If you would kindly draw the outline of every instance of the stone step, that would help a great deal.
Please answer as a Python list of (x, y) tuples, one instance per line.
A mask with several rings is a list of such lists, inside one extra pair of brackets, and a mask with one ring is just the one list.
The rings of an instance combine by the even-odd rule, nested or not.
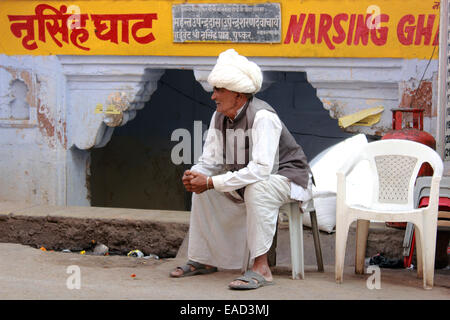
[(74, 251), (80, 251), (91, 246), (93, 241), (104, 244), (109, 247), (110, 251), (120, 254), (125, 254), (137, 248), (147, 255), (152, 253), (164, 258), (175, 256), (188, 230), (190, 213), (185, 211), (149, 210), (118, 208), (42, 206), (18, 202), (0, 202), (0, 242), (24, 244), (39, 248), (43, 247), (49, 250), (57, 251), (67, 249)]
[[(186, 211), (152, 210), (120, 208), (90, 207), (71, 207), (40, 205), (34, 205), (23, 202), (0, 202), (0, 242), (18, 243), (56, 251), (66, 249), (74, 251), (80, 251), (91, 246), (93, 241), (107, 245), (111, 251), (120, 254), (125, 254), (137, 248), (147, 255), (152, 253), (164, 258), (168, 257), (187, 258), (188, 233), (190, 212)], [(402, 258), (403, 250), (402, 246), (405, 230), (388, 227), (383, 223), (371, 223), (367, 245), (366, 258), (381, 252), (388, 258), (395, 259)], [(287, 224), (280, 224), (277, 241), (277, 265), (284, 266), (290, 266), (290, 254), (289, 231)], [(324, 265), (334, 265), (335, 233), (328, 233), (321, 231), (320, 238)], [(305, 265), (316, 265), (316, 260), (312, 233), (310, 227), (304, 227)], [(355, 255), (355, 223), (351, 226), (348, 236), (345, 265), (354, 265)], [(442, 247), (446, 250), (448, 242), (448, 233), (442, 239), (438, 231), (438, 243), (447, 241)], [(447, 258), (443, 252), (443, 259)]]

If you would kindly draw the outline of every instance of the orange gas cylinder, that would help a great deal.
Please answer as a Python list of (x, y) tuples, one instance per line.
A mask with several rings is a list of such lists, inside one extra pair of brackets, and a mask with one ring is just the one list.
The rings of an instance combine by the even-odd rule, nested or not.
[[(436, 148), (436, 142), (433, 136), (423, 130), (423, 109), (411, 108), (412, 109), (401, 108), (396, 109), (392, 109), (393, 115), (393, 129), (384, 135), (381, 139), (403, 139), (418, 142), (426, 145), (435, 150)], [(417, 176), (432, 176), (433, 170), (429, 164), (426, 163), (422, 165)], [(386, 225), (393, 227), (405, 228), (407, 223), (397, 223), (387, 222)]]

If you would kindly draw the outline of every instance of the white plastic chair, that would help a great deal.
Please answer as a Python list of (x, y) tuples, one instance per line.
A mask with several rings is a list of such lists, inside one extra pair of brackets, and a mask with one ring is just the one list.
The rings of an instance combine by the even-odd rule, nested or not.
[[(350, 225), (353, 221), (357, 220), (355, 273), (364, 275), (364, 261), (370, 220), (398, 222), (410, 222), (415, 225), (417, 241), (417, 259), (422, 262), (418, 264), (418, 276), (423, 278), (423, 288), (430, 289), (433, 285), (438, 208), (439, 186), (443, 170), (443, 164), (438, 154), (428, 146), (412, 141), (397, 139), (390, 139), (370, 143), (363, 147), (360, 151), (349, 158), (347, 162), (337, 173), (336, 238), (335, 273), (336, 283), (342, 283), (344, 262), (347, 237)], [(368, 161), (374, 183), (372, 193), (371, 205), (367, 208), (360, 205), (349, 205), (346, 200), (346, 177), (360, 161)], [(429, 207), (414, 209), (414, 185), (419, 169), (424, 162), (428, 162), (434, 170), (431, 184)]]
[[(279, 212), (283, 212), (288, 216), (289, 220), (290, 245), (291, 251), (292, 275), (292, 279), (304, 279), (304, 257), (303, 234), (303, 213), (299, 206), (299, 202), (289, 202), (280, 207)], [(316, 213), (312, 203), (305, 211), (310, 212), (311, 221), (311, 225), (313, 236), (318, 269), (318, 271), (323, 272), (324, 270), (322, 257)], [(247, 246), (245, 253), (242, 270), (244, 273), (247, 269), (249, 264), (250, 253)]]

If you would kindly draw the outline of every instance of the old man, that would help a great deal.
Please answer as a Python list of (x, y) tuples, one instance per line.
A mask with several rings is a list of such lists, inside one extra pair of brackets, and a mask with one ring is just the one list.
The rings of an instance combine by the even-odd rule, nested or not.
[(189, 234), (188, 261), (184, 266), (178, 267), (169, 274), (173, 277), (183, 277), (215, 272), (219, 269), (238, 269), (242, 267), (246, 249), (250, 252), (251, 269), (228, 285), (232, 289), (254, 289), (274, 282), (268, 263), (267, 254), (271, 246), (276, 229), (279, 209), (283, 204), (294, 201), (300, 201), (304, 205), (311, 200), (311, 172), (304, 152), (280, 120), (276, 112), (270, 105), (254, 96), (261, 88), (263, 79), (261, 71), (257, 64), (240, 55), (233, 48), (220, 53), (216, 64), (208, 77), (208, 82), (213, 88), (212, 100), (216, 102), (216, 111), (212, 117), (202, 153), (198, 163), (184, 173), (182, 180), (186, 190), (193, 192)]

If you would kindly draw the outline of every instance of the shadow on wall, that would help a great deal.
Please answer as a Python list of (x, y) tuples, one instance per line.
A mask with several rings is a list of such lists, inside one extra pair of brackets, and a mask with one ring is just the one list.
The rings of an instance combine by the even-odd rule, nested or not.
[[(153, 94), (143, 110), (138, 111), (136, 118), (122, 127), (116, 128), (110, 141), (105, 147), (91, 150), (90, 183), (91, 206), (170, 210), (190, 210), (191, 194), (185, 191), (181, 181), (182, 172), (191, 167), (191, 164), (174, 164), (171, 159), (172, 148), (180, 142), (171, 140), (172, 131), (184, 127), (194, 138), (194, 121), (201, 121), (203, 132), (208, 128), (212, 114), (215, 110), (214, 102), (210, 99), (211, 93), (205, 92), (201, 86), (195, 79), (191, 70), (167, 70), (158, 83), (158, 88)], [(277, 111), (281, 119), (291, 131), (296, 139), (302, 146), (309, 159), (328, 147), (352, 135), (344, 132), (337, 126), (337, 120), (331, 118), (316, 95), (315, 90), (306, 80), (306, 73), (280, 73), (276, 76), (279, 80), (257, 96), (271, 104)], [(194, 155), (194, 143), (191, 143), (191, 155)]]

